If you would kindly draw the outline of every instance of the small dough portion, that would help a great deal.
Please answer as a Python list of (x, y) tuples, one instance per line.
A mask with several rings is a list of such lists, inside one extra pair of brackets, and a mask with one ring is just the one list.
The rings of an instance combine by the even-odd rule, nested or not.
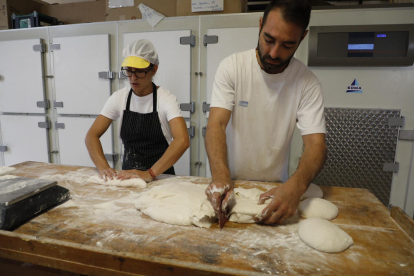
[(299, 236), (301, 240), (311, 247), (317, 250), (329, 253), (338, 253), (343, 251), (350, 247), (353, 243), (353, 239), (344, 231), (334, 224), (326, 220), (318, 218), (309, 218), (299, 223)]
[(212, 206), (205, 193), (205, 191), (208, 185), (199, 185), (187, 182), (182, 182), (180, 183), (169, 183), (151, 188), (150, 190), (142, 194), (135, 203), (136, 208), (153, 219), (162, 222), (177, 225), (194, 225), (205, 228), (209, 228), (217, 219), (216, 215)]
[(260, 195), (265, 192), (256, 188), (249, 189), (239, 188), (234, 188), (235, 196), (235, 200), (234, 205), (230, 212), (229, 221), (240, 223), (255, 223), (254, 217), (261, 214), (263, 210), (268, 204), (272, 199), (268, 199), (264, 204), (258, 205)]
[(90, 177), (87, 181), (87, 182), (100, 184), (112, 186), (134, 187), (142, 188), (146, 188), (147, 184), (144, 180), (140, 178), (136, 178), (124, 180), (115, 179), (111, 180), (110, 179), (106, 181), (102, 179), (97, 175), (95, 175)]
[(311, 183), (306, 191), (302, 196), (300, 200), (303, 200), (309, 198), (321, 198), (323, 197), (323, 193), (319, 186), (315, 184)]
[(329, 201), (319, 198), (310, 198), (303, 200), (299, 205), (299, 210), (303, 217), (306, 218), (310, 218), (315, 217), (327, 220), (331, 220), (337, 217), (338, 213), (338, 209), (336, 205), (335, 205)]
[(11, 173), (13, 171), (17, 169), (13, 167), (1, 166), (0, 167), (0, 176), (2, 175), (6, 175)]

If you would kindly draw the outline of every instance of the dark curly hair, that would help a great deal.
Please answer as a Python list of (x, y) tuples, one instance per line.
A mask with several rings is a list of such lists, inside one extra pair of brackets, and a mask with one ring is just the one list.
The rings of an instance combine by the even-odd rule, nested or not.
[(281, 16), (286, 22), (295, 24), (302, 28), (304, 33), (307, 28), (310, 20), (311, 6), (309, 0), (272, 0), (267, 6), (264, 12), (263, 18), (262, 27), (265, 25), (269, 12), (277, 8), (280, 9)]

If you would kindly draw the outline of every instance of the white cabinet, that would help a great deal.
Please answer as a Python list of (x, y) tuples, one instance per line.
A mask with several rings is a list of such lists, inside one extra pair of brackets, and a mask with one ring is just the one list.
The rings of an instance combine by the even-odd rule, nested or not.
[(8, 148), (3, 154), (4, 161), (4, 165), (8, 166), (27, 161), (49, 162), (47, 129), (39, 127), (39, 123), (45, 123), (46, 119), (45, 116), (31, 116), (9, 115), (2, 115), (0, 118), (0, 134), (2, 138), (2, 145)]
[(37, 107), (37, 101), (44, 101), (44, 90), (42, 52), (33, 50), (35, 45), (40, 45), (42, 39), (28, 39), (26, 40), (0, 41), (0, 112), (27, 113), (45, 113), (44, 108)]
[[(95, 166), (90, 157), (84, 141), (87, 133), (95, 120), (95, 118), (76, 117), (59, 117), (58, 125), (59, 151), (61, 164), (69, 165), (88, 166), (94, 167)], [(100, 139), (104, 153), (109, 155), (113, 154), (111, 126)], [(108, 162), (111, 167), (113, 166), (113, 161)]]
[(110, 72), (110, 55), (109, 34), (103, 34), (101, 35), (96, 35), (54, 38), (52, 43), (60, 49), (53, 50), (53, 61), (56, 102), (61, 102), (63, 106), (57, 108), (58, 114), (99, 114), (103, 107), (111, 92), (110, 79), (99, 78), (99, 72)]

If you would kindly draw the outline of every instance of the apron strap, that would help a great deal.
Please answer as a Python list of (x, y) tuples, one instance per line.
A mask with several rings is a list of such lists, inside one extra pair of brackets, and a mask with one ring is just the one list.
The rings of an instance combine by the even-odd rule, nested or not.
[(130, 105), (131, 97), (133, 92), (132, 88), (131, 88), (129, 93), (126, 106), (126, 110), (129, 111), (130, 109)]
[(157, 88), (155, 84), (153, 83), (152, 82), (153, 88), (153, 113), (156, 112), (157, 112)]

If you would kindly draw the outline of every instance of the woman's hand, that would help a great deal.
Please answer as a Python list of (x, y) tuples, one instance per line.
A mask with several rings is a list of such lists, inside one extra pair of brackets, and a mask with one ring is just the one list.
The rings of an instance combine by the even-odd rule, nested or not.
[(140, 178), (147, 182), (152, 182), (153, 178), (152, 177), (148, 171), (143, 171), (137, 170), (133, 169), (135, 170), (124, 170), (118, 173), (117, 175), (117, 179), (122, 180), (137, 178)]
[(102, 179), (106, 181), (108, 180), (112, 180), (117, 177), (117, 172), (113, 169), (109, 167), (108, 168), (100, 170), (99, 171), (99, 177)]

